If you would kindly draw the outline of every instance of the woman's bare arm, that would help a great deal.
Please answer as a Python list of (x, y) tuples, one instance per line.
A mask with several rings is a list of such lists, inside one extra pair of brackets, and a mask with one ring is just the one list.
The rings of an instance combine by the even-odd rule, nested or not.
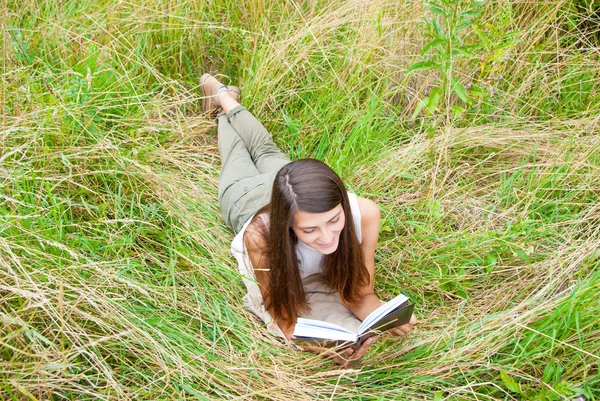
[[(362, 247), (365, 264), (369, 274), (369, 283), (362, 289), (361, 294), (362, 298), (358, 303), (347, 305), (356, 317), (363, 320), (373, 311), (383, 304), (374, 294), (375, 251), (377, 246), (380, 229), (380, 223), (381, 213), (376, 203), (370, 200), (364, 198), (358, 197), (358, 201), (361, 214)], [(402, 336), (410, 332), (417, 321), (415, 316), (413, 315), (409, 323), (389, 330), (390, 334)]]
[(375, 261), (374, 257), (378, 240), (380, 227), (380, 211), (376, 203), (367, 199), (358, 197), (358, 201), (361, 214), (362, 248), (365, 265), (369, 274), (369, 282), (361, 291), (361, 301), (354, 304), (347, 305), (356, 317), (363, 320), (374, 310), (383, 304), (374, 294), (374, 281)]

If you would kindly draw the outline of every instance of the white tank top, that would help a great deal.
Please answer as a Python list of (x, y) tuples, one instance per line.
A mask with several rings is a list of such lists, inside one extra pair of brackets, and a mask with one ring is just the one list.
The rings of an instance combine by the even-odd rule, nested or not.
[[(244, 234), (253, 217), (253, 215), (244, 225), (240, 231), (233, 240), (231, 246), (231, 251), (238, 263), (238, 269), (243, 276), (243, 280), (248, 291), (247, 295), (243, 298), (246, 307), (264, 321), (267, 325), (267, 329), (273, 334), (283, 336), (280, 330), (264, 307), (261, 293), (255, 278), (254, 270), (246, 249), (244, 242)], [(322, 271), (324, 255), (299, 240), (296, 246), (296, 253), (298, 258), (301, 278), (302, 279)], [(362, 244), (361, 215), (357, 197), (355, 194), (348, 192), (348, 196), (356, 234), (358, 242)], [(268, 216), (261, 216), (268, 225)]]

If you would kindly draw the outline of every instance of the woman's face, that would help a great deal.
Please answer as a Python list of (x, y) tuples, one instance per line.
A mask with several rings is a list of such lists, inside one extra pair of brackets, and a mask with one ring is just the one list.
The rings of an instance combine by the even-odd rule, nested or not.
[(341, 204), (338, 204), (336, 207), (329, 211), (322, 213), (309, 213), (300, 211), (295, 214), (292, 228), (299, 240), (323, 254), (327, 255), (332, 253), (338, 248), (340, 234), (345, 224), (345, 215)]

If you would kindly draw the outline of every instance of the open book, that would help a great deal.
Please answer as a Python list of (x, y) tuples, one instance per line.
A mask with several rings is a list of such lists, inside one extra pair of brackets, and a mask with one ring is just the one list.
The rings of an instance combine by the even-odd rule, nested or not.
[(413, 313), (414, 306), (405, 295), (400, 294), (393, 299), (382, 305), (367, 316), (359, 327), (357, 332), (353, 332), (347, 329), (337, 325), (323, 321), (302, 318), (298, 318), (295, 327), (292, 339), (296, 341), (314, 343), (323, 346), (335, 346), (344, 343), (355, 343), (359, 345), (369, 337), (383, 331), (408, 323)]

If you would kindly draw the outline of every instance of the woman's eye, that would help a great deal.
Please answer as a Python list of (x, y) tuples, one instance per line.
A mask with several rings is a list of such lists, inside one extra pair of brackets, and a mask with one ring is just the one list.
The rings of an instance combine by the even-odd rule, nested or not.
[(314, 230), (304, 230), (302, 231), (306, 234), (310, 234), (314, 232)]
[(339, 216), (333, 220), (330, 221), (330, 223), (337, 223), (339, 220), (340, 219)]

